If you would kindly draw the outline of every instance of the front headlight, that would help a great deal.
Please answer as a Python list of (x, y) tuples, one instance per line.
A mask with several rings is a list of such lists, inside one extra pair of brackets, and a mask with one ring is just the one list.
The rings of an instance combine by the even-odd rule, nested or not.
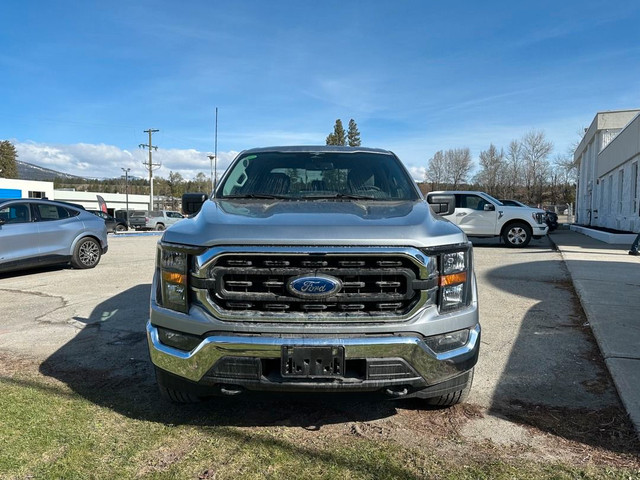
[(439, 291), (438, 300), (439, 310), (445, 312), (468, 306), (472, 297), (471, 291), (472, 267), (472, 254), (471, 243), (466, 244), (458, 245), (445, 249), (440, 249), (436, 252), (430, 252), (430, 256), (437, 252), (438, 264), (438, 283)]
[(536, 223), (540, 224), (544, 224), (545, 222), (545, 215), (547, 215), (543, 212), (533, 212), (532, 215), (533, 218)]
[(189, 257), (186, 251), (181, 250), (177, 247), (173, 247), (160, 243), (158, 244), (157, 271), (160, 288), (158, 303), (166, 308), (182, 312), (188, 312), (188, 263)]

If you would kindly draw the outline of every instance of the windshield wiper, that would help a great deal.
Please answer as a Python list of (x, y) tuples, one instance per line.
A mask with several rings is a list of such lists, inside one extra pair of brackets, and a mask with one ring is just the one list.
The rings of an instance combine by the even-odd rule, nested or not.
[(337, 193), (332, 195), (306, 195), (301, 199), (344, 199), (365, 200), (378, 200), (378, 198), (372, 196), (353, 194)]
[(233, 195), (226, 195), (220, 198), (227, 199), (292, 199), (288, 196), (268, 194), (254, 193), (247, 193), (249, 194)]

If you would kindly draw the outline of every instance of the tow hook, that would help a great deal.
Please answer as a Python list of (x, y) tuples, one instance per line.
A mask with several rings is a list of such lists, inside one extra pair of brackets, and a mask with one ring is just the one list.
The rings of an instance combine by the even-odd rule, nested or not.
[(238, 395), (242, 393), (244, 389), (242, 387), (234, 385), (221, 385), (220, 388), (220, 393), (226, 396), (234, 396)]
[(398, 398), (407, 395), (409, 389), (405, 386), (395, 386), (393, 387), (389, 387), (385, 389), (385, 393), (389, 396)]

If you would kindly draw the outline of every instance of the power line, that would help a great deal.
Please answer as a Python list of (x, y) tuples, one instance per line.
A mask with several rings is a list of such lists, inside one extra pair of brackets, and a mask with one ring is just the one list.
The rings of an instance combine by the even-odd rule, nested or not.
[(148, 148), (148, 163), (144, 162), (142, 163), (148, 171), (149, 175), (150, 191), (150, 210), (154, 210), (153, 183), (153, 170), (161, 167), (161, 163), (154, 164), (152, 160), (152, 151), (155, 150), (157, 151), (158, 147), (152, 144), (152, 134), (159, 131), (158, 129), (154, 129), (150, 128), (150, 129), (144, 131), (144, 133), (148, 133), (149, 139), (148, 144), (139, 144), (139, 148)]

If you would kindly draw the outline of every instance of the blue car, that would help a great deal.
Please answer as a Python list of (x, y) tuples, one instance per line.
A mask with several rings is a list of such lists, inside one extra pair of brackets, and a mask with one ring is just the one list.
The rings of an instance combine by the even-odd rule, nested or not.
[(70, 263), (74, 268), (82, 269), (93, 268), (99, 263), (101, 256), (107, 252), (107, 230), (104, 220), (75, 205), (42, 199), (0, 199), (0, 272), (54, 264)]

